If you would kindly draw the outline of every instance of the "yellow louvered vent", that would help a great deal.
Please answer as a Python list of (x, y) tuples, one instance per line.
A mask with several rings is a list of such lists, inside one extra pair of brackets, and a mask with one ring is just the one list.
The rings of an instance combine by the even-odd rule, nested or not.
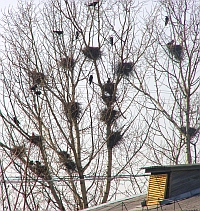
[(167, 174), (160, 174), (158, 175), (151, 175), (149, 181), (148, 193), (147, 198), (147, 206), (154, 205), (160, 204), (158, 203), (163, 200), (165, 196), (166, 190), (167, 178)]

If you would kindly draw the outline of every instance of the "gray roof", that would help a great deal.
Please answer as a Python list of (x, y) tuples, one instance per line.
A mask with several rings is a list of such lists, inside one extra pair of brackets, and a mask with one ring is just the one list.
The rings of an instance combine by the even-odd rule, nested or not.
[(145, 169), (145, 173), (165, 173), (175, 171), (183, 171), (194, 170), (198, 170), (196, 169), (200, 170), (200, 164), (181, 164), (177, 165), (172, 165), (160, 166), (156, 166), (144, 167), (141, 169)]

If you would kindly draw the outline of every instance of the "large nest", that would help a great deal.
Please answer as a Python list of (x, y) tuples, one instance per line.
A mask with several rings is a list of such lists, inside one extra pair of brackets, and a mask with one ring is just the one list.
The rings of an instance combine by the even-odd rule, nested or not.
[[(191, 127), (188, 128), (188, 133), (190, 137), (193, 137), (197, 134), (198, 130), (198, 129)], [(181, 130), (184, 135), (186, 135), (186, 127), (181, 127)]]
[(62, 164), (63, 162), (63, 164), (67, 169), (67, 170), (71, 172), (75, 172), (77, 170), (75, 162), (72, 160), (70, 154), (69, 154), (65, 151), (62, 151), (58, 152), (59, 159)]
[(112, 96), (104, 94), (103, 93), (102, 98), (103, 100), (107, 106), (109, 106), (113, 104), (115, 101), (116, 103), (116, 96)]
[(41, 136), (32, 134), (32, 136), (30, 136), (29, 141), (33, 144), (37, 146), (41, 147), (42, 143), (42, 137)]
[(113, 148), (120, 144), (121, 140), (122, 142), (122, 137), (124, 136), (122, 136), (120, 131), (115, 131), (117, 132), (113, 132), (110, 136), (107, 141), (107, 147), (112, 149)]
[(184, 55), (183, 46), (179, 45), (172, 44), (174, 43), (172, 42), (171, 42), (167, 44), (167, 47), (169, 51), (174, 57), (175, 59), (180, 61), (183, 60)]
[(34, 164), (33, 160), (30, 164), (29, 162), (30, 167), (35, 174), (37, 174), (37, 176), (42, 178), (49, 179), (50, 179), (49, 173), (48, 172), (48, 168), (44, 165), (40, 164), (42, 163), (38, 161), (37, 160)]
[(64, 106), (65, 111), (70, 119), (70, 117), (71, 117), (75, 119), (79, 118), (81, 113), (81, 108), (80, 103), (76, 102), (71, 102), (69, 103), (65, 103)]
[(75, 64), (75, 63), (72, 57), (68, 57), (68, 56), (64, 58), (61, 58), (60, 62), (60, 66), (65, 69), (72, 68), (74, 68)]
[(38, 72), (35, 70), (34, 71), (30, 71), (29, 74), (33, 81), (33, 84), (36, 85), (44, 85), (45, 84), (46, 76), (45, 77), (44, 73)]
[(118, 117), (118, 111), (111, 108), (106, 108), (102, 110), (100, 114), (100, 120), (108, 124), (112, 124)]
[(119, 64), (116, 66), (116, 73), (122, 75), (127, 76), (131, 75), (130, 74), (133, 70), (133, 63), (131, 62), (125, 62), (121, 63), (117, 63)]
[(20, 145), (22, 146), (15, 146), (12, 148), (11, 149), (11, 153), (16, 156), (20, 158), (24, 156), (25, 154), (25, 150), (26, 150), (24, 145)]
[(85, 47), (82, 51), (85, 56), (90, 59), (95, 60), (99, 59), (101, 55), (101, 52), (99, 47), (91, 47), (87, 46), (89, 47)]
[(110, 83), (112, 82), (108, 83), (105, 83), (103, 86), (103, 91), (109, 93), (107, 94), (113, 95), (114, 89), (114, 83)]

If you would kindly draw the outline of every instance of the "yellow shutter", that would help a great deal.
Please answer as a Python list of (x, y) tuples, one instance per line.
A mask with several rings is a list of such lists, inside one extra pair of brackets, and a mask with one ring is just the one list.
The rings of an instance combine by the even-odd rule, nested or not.
[(166, 190), (167, 178), (167, 174), (160, 174), (158, 175), (151, 175), (149, 181), (148, 193), (147, 198), (147, 206), (154, 205), (160, 204), (158, 203), (163, 200), (165, 196)]

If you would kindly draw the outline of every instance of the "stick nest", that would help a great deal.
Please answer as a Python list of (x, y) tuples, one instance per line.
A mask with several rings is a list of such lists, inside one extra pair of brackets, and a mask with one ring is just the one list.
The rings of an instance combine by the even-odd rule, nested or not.
[(66, 112), (68, 117), (70, 118), (71, 117), (74, 119), (78, 119), (80, 117), (82, 110), (80, 105), (81, 105), (80, 103), (76, 102), (72, 102), (68, 103), (65, 103), (64, 106), (65, 112)]
[[(193, 137), (197, 134), (198, 130), (196, 128), (190, 127), (188, 129), (188, 134), (191, 136), (189, 137)], [(181, 130), (184, 135), (186, 135), (186, 127), (181, 127)]]
[(184, 51), (183, 46), (179, 45), (175, 45), (171, 42), (167, 44), (167, 47), (170, 53), (173, 55), (175, 59), (179, 61), (183, 60), (184, 55)]
[(30, 136), (30, 137), (29, 141), (33, 144), (37, 146), (41, 147), (42, 143), (42, 137), (38, 135), (34, 135)]
[(114, 89), (114, 83), (110, 83), (112, 82), (108, 83), (105, 83), (103, 86), (103, 91), (108, 93), (109, 95), (113, 95)]
[(116, 67), (116, 73), (122, 75), (127, 76), (131, 75), (130, 74), (133, 70), (133, 63), (131, 62), (126, 62), (122, 63), (118, 63), (118, 65)]
[(74, 68), (75, 64), (75, 62), (73, 58), (68, 56), (64, 58), (61, 58), (60, 62), (60, 66), (65, 69)]
[(45, 84), (46, 76), (45, 77), (44, 73), (38, 72), (37, 73), (35, 69), (34, 71), (30, 71), (29, 74), (33, 81), (33, 84), (36, 85), (44, 85)]
[(99, 59), (101, 55), (101, 52), (99, 47), (92, 47), (86, 46), (88, 47), (85, 47), (82, 51), (85, 56), (90, 59), (95, 60)]
[(102, 97), (103, 100), (106, 105), (109, 106), (113, 104), (115, 101), (116, 103), (116, 96), (114, 96), (103, 94)]
[(100, 120), (105, 123), (108, 124), (112, 124), (118, 117), (118, 111), (111, 108), (106, 108), (102, 110), (100, 114)]
[(122, 140), (122, 137), (124, 136), (122, 136), (120, 131), (115, 131), (117, 132), (113, 132), (110, 136), (107, 141), (107, 147), (112, 149), (113, 148), (120, 144)]
[(77, 171), (76, 164), (72, 159), (70, 155), (71, 154), (69, 154), (65, 151), (62, 151), (58, 152), (59, 159), (62, 164), (63, 162), (63, 164), (66, 168), (68, 171), (73, 172)]
[(13, 146), (15, 147), (11, 148), (11, 152), (13, 156), (14, 155), (20, 158), (24, 156), (25, 154), (25, 152), (26, 150), (24, 145), (20, 145), (22, 146)]
[(32, 161), (30, 162), (29, 163), (30, 169), (39, 177), (47, 179), (51, 179), (48, 172), (48, 168), (44, 165), (41, 164), (41, 162), (37, 161), (35, 163)]

